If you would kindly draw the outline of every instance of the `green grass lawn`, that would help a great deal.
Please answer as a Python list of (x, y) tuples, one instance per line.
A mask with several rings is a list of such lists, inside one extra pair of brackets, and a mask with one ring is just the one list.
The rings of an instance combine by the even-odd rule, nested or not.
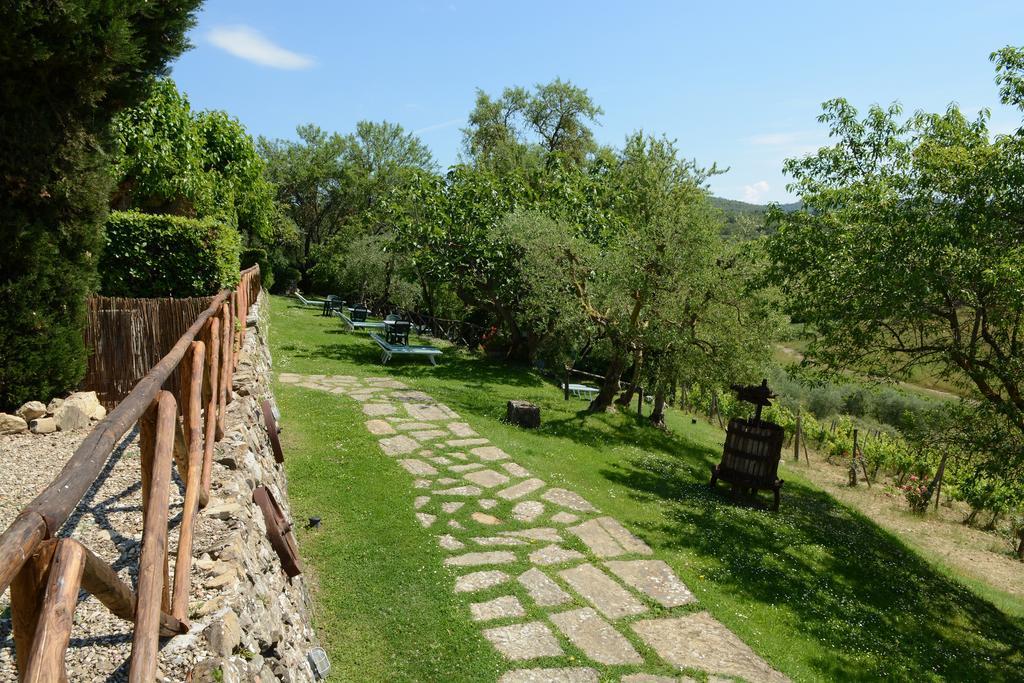
[[(396, 359), (386, 368), (379, 367), (379, 349), (363, 334), (344, 333), (340, 322), (276, 297), (272, 299), (271, 342), (276, 372), (393, 376), (451, 406), (470, 425), (547, 482), (575, 490), (644, 539), (694, 591), (701, 604), (769, 662), (795, 680), (1022, 680), (1024, 621), (1020, 611), (999, 608), (871, 522), (788, 471), (780, 513), (731, 501), (725, 489), (708, 490), (709, 465), (717, 461), (724, 435), (719, 429), (670, 410), (668, 434), (648, 427), (631, 414), (584, 416), (582, 400), (563, 401), (560, 390), (532, 371), (449, 349), (437, 368), (421, 360)], [(469, 619), (466, 596), (455, 596), (432, 532), (420, 527), (414, 519), (409, 475), (381, 455), (355, 401), (280, 383), (274, 385), (281, 412), (292, 509), (297, 521), (314, 514), (324, 519), (321, 530), (298, 532), (302, 551), (315, 585), (317, 628), (331, 657), (336, 681), (487, 681), (507, 668)], [(506, 400), (522, 398), (541, 405), (544, 426), (529, 432), (502, 423)], [(571, 665), (572, 648), (566, 657), (547, 665)]]

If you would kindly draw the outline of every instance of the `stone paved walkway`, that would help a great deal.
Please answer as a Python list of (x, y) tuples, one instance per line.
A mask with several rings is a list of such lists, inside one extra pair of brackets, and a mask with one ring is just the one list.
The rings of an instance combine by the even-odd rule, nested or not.
[[(382, 453), (410, 474), (410, 490), (416, 521), (436, 534), (437, 543), (448, 554), (443, 563), (453, 571), (452, 591), (470, 595), (469, 617), (481, 624), (482, 634), (510, 664), (500, 683), (538, 682), (595, 683), (600, 677), (593, 664), (622, 666), (622, 683), (667, 683), (688, 679), (651, 673), (694, 668), (708, 673), (710, 682), (740, 679), (758, 683), (788, 681), (696, 603), (696, 598), (666, 563), (651, 557), (653, 550), (626, 528), (573, 491), (547, 485), (474, 430), (450, 408), (391, 378), (281, 374), (281, 382), (348, 397), (361, 403), (367, 430), (378, 438)], [(572, 667), (552, 668), (537, 660), (565, 655), (570, 644), (587, 659)]]

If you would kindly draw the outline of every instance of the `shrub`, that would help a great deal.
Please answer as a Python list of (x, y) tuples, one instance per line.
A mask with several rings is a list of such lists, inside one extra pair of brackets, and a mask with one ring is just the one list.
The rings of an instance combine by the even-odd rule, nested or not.
[(269, 291), (273, 287), (274, 281), (274, 273), (270, 259), (265, 249), (257, 247), (250, 247), (243, 250), (240, 255), (240, 266), (243, 270), (255, 265), (259, 265), (260, 269), (262, 286)]
[(96, 0), (22, 0), (0, 3), (0, 102), (0, 123), (4, 146), (0, 161), (0, 306), (0, 409), (14, 407), (28, 399), (45, 399), (74, 387), (85, 372), (86, 351), (83, 339), (86, 297), (95, 289), (97, 258), (102, 242), (101, 231), (110, 189), (108, 164), (102, 150), (109, 145), (109, 123), (118, 110), (142, 100), (151, 76), (164, 70), (169, 60), (186, 48), (185, 36), (200, 0), (100, 2)]
[(225, 287), (232, 287), (238, 283), (240, 242), (238, 231), (227, 224), (210, 219), (199, 220), (165, 215), (129, 212), (111, 212), (106, 225), (106, 245), (100, 261), (101, 291), (107, 296), (150, 297), (185, 297), (210, 295)]

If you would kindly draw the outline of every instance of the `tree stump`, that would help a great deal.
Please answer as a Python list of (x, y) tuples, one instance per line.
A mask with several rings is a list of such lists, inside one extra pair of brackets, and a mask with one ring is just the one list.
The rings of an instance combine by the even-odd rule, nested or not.
[(511, 400), (507, 402), (507, 415), (506, 420), (510, 423), (526, 428), (536, 428), (540, 426), (540, 407), (527, 401)]

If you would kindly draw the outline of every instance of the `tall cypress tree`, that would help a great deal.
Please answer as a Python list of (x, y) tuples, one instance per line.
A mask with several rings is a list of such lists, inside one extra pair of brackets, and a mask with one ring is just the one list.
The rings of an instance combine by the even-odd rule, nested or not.
[(185, 35), (202, 0), (13, 0), (0, 4), (0, 208), (0, 406), (10, 407), (30, 398), (43, 399), (74, 387), (83, 375), (87, 358), (83, 337), (86, 297), (95, 290), (97, 258), (102, 245), (102, 229), (111, 188), (106, 152), (111, 118), (119, 111), (142, 100), (152, 76), (163, 74), (169, 61), (189, 47)]

